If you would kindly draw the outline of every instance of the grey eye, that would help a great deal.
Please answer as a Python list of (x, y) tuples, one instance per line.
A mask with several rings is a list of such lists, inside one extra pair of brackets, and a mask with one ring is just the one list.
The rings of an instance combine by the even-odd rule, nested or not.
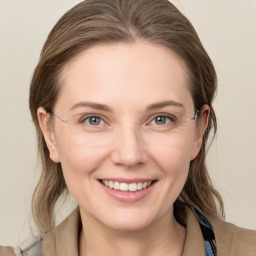
[(164, 125), (170, 122), (171, 122), (171, 118), (166, 116), (158, 116), (154, 118), (152, 122), (154, 123), (152, 124), (160, 125)]
[(95, 116), (89, 116), (91, 117), (87, 117), (84, 121), (88, 124), (94, 126), (96, 126), (102, 124), (103, 122), (102, 118)]

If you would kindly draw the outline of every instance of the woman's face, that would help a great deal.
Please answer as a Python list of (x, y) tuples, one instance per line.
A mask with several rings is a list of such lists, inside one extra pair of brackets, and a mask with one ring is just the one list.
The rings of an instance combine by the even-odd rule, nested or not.
[[(193, 102), (189, 88), (189, 80), (185, 65), (179, 57), (169, 50), (161, 46), (148, 43), (137, 42), (132, 44), (118, 44), (98, 45), (87, 49), (65, 66), (61, 79), (61, 91), (54, 109), (55, 114), (62, 117), (67, 123), (54, 116), (54, 125), (48, 134), (44, 131), (52, 160), (61, 163), (65, 180), (69, 191), (79, 204), (82, 214), (93, 219), (110, 228), (121, 230), (137, 230), (147, 227), (165, 216), (170, 216), (174, 202), (181, 192), (187, 178), (190, 161), (196, 157), (201, 145), (202, 130), (196, 121), (188, 120), (193, 117), (195, 112)], [(38, 114), (41, 123), (46, 121), (44, 110), (39, 109)], [(204, 114), (202, 118), (206, 119)]]

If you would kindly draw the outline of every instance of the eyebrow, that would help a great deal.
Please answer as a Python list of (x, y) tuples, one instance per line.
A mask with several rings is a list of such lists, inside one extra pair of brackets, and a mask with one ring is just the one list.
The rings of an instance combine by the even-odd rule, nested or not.
[(112, 112), (111, 108), (108, 106), (104, 104), (102, 104), (91, 102), (87, 102), (81, 101), (83, 102), (79, 102), (74, 105), (70, 110), (73, 110), (80, 107), (88, 107), (93, 108), (97, 110), (102, 110), (108, 112)]
[(152, 104), (147, 107), (147, 111), (152, 110), (158, 109), (162, 108), (166, 106), (173, 106), (177, 107), (184, 108), (184, 105), (181, 103), (171, 100), (169, 101), (165, 101), (157, 103)]
[[(104, 104), (102, 104), (91, 102), (86, 102), (82, 101), (75, 104), (70, 110), (73, 110), (80, 107), (89, 107), (98, 110), (100, 110), (108, 112), (113, 112), (111, 108), (108, 106)], [(147, 106), (146, 110), (148, 111), (153, 110), (159, 109), (168, 106), (173, 106), (177, 107), (184, 108), (184, 105), (181, 103), (171, 100), (170, 101), (166, 101), (150, 104), (152, 105)]]

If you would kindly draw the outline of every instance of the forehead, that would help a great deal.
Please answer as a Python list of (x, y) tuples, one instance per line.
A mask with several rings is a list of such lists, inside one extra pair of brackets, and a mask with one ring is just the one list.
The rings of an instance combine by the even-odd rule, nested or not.
[(187, 101), (192, 102), (189, 86), (189, 77), (185, 63), (173, 52), (165, 47), (154, 44), (142, 42), (130, 43), (132, 44), (125, 43), (97, 45), (85, 50), (67, 64), (64, 67), (61, 77), (61, 90), (57, 104), (61, 104), (68, 107), (80, 101), (93, 101), (104, 104), (119, 104), (123, 105), (134, 102), (144, 104), (149, 104), (163, 100)]

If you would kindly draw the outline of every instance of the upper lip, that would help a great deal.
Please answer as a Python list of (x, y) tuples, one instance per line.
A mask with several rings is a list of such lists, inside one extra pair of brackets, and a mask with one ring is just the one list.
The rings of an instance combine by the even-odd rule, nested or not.
[(110, 181), (116, 181), (120, 183), (132, 183), (147, 182), (152, 182), (156, 180), (157, 179), (141, 178), (134, 178), (130, 179), (124, 178), (103, 178), (99, 180)]

